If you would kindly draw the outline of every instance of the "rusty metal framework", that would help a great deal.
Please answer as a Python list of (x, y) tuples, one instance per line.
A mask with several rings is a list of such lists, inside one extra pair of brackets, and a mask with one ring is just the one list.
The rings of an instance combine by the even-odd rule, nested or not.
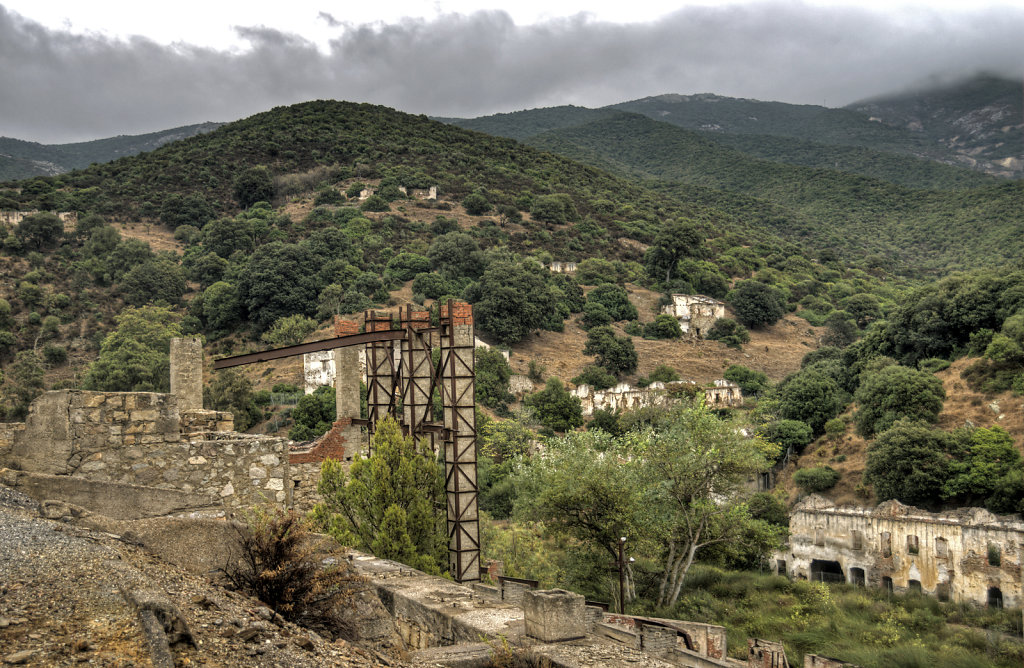
[[(378, 421), (389, 415), (399, 421), (405, 433), (437, 455), (440, 443), (444, 455), (450, 574), (459, 582), (480, 580), (480, 556), (475, 407), (474, 333), (472, 307), (465, 303), (450, 301), (441, 305), (439, 326), (431, 327), (429, 311), (413, 311), (411, 305), (400, 313), (396, 330), (390, 314), (371, 311), (365, 313), (365, 332), (325, 340), (221, 359), (213, 362), (216, 370), (318, 351), (365, 345), (368, 418), (365, 423), (371, 436)], [(433, 399), (435, 392), (439, 395), (444, 416), (441, 423), (433, 421)], [(433, 359), (435, 349), (439, 355), (436, 364)]]

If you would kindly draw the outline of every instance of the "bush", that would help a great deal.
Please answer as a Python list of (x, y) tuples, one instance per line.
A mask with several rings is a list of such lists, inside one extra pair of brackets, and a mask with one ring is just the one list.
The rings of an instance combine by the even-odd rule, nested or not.
[(822, 492), (832, 488), (839, 481), (840, 473), (828, 466), (823, 466), (806, 469), (801, 469), (795, 472), (793, 479), (795, 484), (806, 493), (813, 493)]
[(775, 324), (785, 313), (784, 302), (777, 291), (767, 284), (754, 280), (745, 280), (740, 282), (729, 296), (729, 301), (740, 322), (746, 327), (755, 328)]
[(741, 365), (734, 364), (728, 367), (722, 376), (726, 379), (739, 385), (744, 395), (758, 395), (769, 387), (770, 383), (766, 374), (762, 372), (756, 371)]
[(667, 383), (680, 380), (680, 375), (675, 369), (667, 365), (663, 364), (657, 367), (645, 378), (639, 380), (637, 384), (641, 387), (646, 387), (655, 382)]
[(596, 390), (608, 389), (616, 384), (617, 380), (615, 376), (599, 366), (590, 365), (584, 368), (583, 372), (572, 379), (571, 382), (575, 385), (579, 386), (585, 384)]
[(583, 353), (596, 356), (598, 365), (615, 374), (630, 373), (636, 369), (638, 359), (636, 351), (631, 339), (627, 337), (617, 337), (609, 326), (599, 326), (591, 329), (588, 333), (588, 337)]
[(481, 192), (475, 191), (467, 196), (462, 202), (467, 214), (477, 216), (486, 214), (492, 209), (492, 205)]
[(580, 399), (571, 395), (557, 378), (549, 378), (546, 384), (545, 389), (526, 397), (524, 403), (535, 410), (535, 416), (541, 424), (555, 431), (565, 432), (576, 428), (583, 424), (581, 404)]
[(581, 327), (586, 330), (596, 326), (609, 325), (613, 322), (613, 318), (602, 304), (593, 302), (587, 302), (583, 308), (583, 314), (581, 320)]
[(682, 331), (678, 321), (675, 317), (667, 314), (661, 314), (656, 317), (654, 321), (646, 325), (643, 330), (643, 334), (644, 338), (655, 339), (677, 339), (682, 337)]
[(353, 584), (359, 581), (344, 558), (332, 559), (333, 564), (328, 566), (302, 519), (293, 511), (257, 511), (250, 517), (246, 526), (237, 529), (241, 554), (240, 565), (227, 566), (223, 571), (234, 586), (257, 598), (286, 619), (328, 633), (329, 637), (337, 634), (340, 620), (336, 616), (339, 605), (354, 593)]
[(292, 412), (292, 417), (295, 423), (288, 435), (290, 439), (299, 441), (312, 440), (326, 433), (331, 427), (336, 418), (335, 388), (327, 386), (322, 386), (312, 393), (301, 397)]
[(58, 345), (48, 344), (43, 349), (43, 358), (49, 366), (58, 366), (64, 364), (68, 359), (67, 349)]
[(636, 308), (629, 300), (628, 294), (624, 288), (616, 284), (606, 283), (593, 289), (587, 296), (587, 303), (595, 303), (603, 306), (614, 321), (631, 320), (636, 319), (638, 315)]
[(314, 200), (314, 206), (331, 205), (337, 205), (345, 202), (345, 198), (336, 188), (328, 187), (318, 191)]
[(863, 436), (869, 437), (890, 427), (899, 419), (904, 418), (929, 422), (935, 422), (942, 408), (946, 393), (940, 380), (929, 373), (895, 365), (886, 367), (874, 373), (865, 373), (855, 395), (859, 407), (855, 417), (858, 432)]
[(736, 321), (730, 318), (721, 318), (715, 322), (706, 335), (706, 338), (719, 341), (729, 347), (740, 349), (744, 343), (749, 343), (750, 337), (749, 333), (745, 327)]
[(834, 418), (827, 421), (824, 426), (825, 434), (832, 440), (836, 440), (844, 434), (846, 430), (846, 424), (841, 418)]
[(360, 207), (361, 211), (376, 212), (385, 212), (390, 210), (390, 205), (386, 199), (378, 195), (375, 194), (370, 196), (364, 201)]
[(785, 451), (791, 448), (798, 453), (811, 442), (813, 435), (811, 427), (803, 421), (783, 419), (771, 422), (761, 427), (757, 431), (759, 435), (770, 442), (778, 444)]

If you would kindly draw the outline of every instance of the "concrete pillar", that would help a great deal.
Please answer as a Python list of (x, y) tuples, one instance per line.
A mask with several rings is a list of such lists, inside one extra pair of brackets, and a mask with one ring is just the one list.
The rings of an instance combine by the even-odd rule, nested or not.
[(526, 635), (547, 642), (566, 641), (585, 637), (587, 629), (587, 616), (584, 596), (564, 590), (555, 589), (553, 590), (536, 590), (526, 591), (523, 596), (523, 604), (525, 628)]
[(177, 337), (170, 340), (170, 392), (176, 399), (179, 412), (189, 410), (201, 410), (203, 406), (203, 353), (201, 337)]
[[(358, 419), (360, 415), (360, 379), (359, 346), (350, 346), (334, 349), (336, 404), (336, 416), (337, 420), (350, 419)], [(342, 429), (341, 435), (345, 440), (346, 450), (346, 458), (351, 458), (357, 449), (365, 453), (360, 426), (349, 424)], [(358, 323), (335, 317), (335, 336), (339, 337), (358, 334)]]

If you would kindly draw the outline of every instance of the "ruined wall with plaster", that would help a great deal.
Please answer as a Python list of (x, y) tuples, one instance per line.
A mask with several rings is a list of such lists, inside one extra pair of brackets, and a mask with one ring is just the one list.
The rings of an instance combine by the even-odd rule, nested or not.
[[(32, 216), (41, 212), (37, 210), (27, 211), (0, 210), (0, 223), (4, 223), (12, 225), (20, 224), (25, 217)], [(65, 225), (65, 227), (76, 224), (78, 219), (78, 212), (60, 212), (52, 211)]]
[(552, 261), (548, 267), (551, 272), (556, 273), (575, 273), (577, 270), (577, 263), (570, 261)]
[(704, 295), (694, 295), (672, 294), (672, 303), (663, 307), (662, 313), (670, 315), (678, 319), (683, 333), (694, 337), (703, 338), (718, 319), (725, 317), (725, 306), (723, 302)]
[(736, 384), (724, 379), (714, 380), (714, 386), (704, 390), (707, 405), (713, 408), (734, 407), (742, 406), (743, 402), (743, 397), (741, 388)]
[(201, 410), (179, 412), (176, 397), (171, 394), (64, 390), (46, 392), (32, 403), (23, 429), (16, 430), (9, 453), (0, 459), (0, 466), (102, 482), (114, 482), (177, 490), (220, 498), (229, 507), (251, 506), (265, 501), (287, 503), (291, 500), (287, 445), (283, 438), (234, 433), (231, 413)]
[[(788, 549), (776, 555), (791, 577), (814, 577), (813, 560), (838, 562), (847, 581), (858, 581), (861, 573), (867, 586), (879, 587), (887, 584), (882, 578), (890, 578), (894, 591), (906, 591), (915, 581), (925, 593), (953, 600), (987, 604), (991, 590), (998, 589), (1005, 606), (1019, 606), (1023, 603), (1021, 587), (1022, 548), (1024, 544), (1024, 523), (1013, 516), (998, 516), (977, 507), (939, 513), (931, 513), (893, 501), (887, 501), (872, 509), (836, 505), (821, 496), (811, 495), (796, 505), (790, 519), (790, 543)], [(990, 558), (990, 549), (998, 551), (998, 564)]]

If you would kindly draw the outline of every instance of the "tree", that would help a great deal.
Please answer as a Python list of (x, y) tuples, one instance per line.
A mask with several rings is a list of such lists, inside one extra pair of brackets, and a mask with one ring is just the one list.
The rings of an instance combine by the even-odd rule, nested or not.
[(484, 268), (484, 260), (478, 244), (471, 236), (462, 232), (451, 232), (435, 238), (428, 250), (428, 256), (434, 270), (449, 278), (469, 277), (474, 278), (479, 277)]
[(610, 326), (601, 326), (591, 328), (588, 333), (588, 337), (583, 352), (588, 355), (595, 355), (598, 365), (617, 375), (635, 371), (638, 360), (637, 354), (632, 341), (629, 337), (617, 337)]
[(301, 397), (292, 412), (294, 426), (289, 432), (289, 439), (304, 441), (315, 439), (329, 431), (336, 418), (336, 392), (334, 388), (329, 386), (321, 386), (312, 393)]
[(669, 283), (680, 260), (687, 257), (697, 257), (701, 256), (704, 239), (692, 221), (680, 218), (667, 223), (658, 234), (650, 248), (646, 251), (644, 259), (650, 275), (656, 279), (664, 275), (664, 282)]
[(13, 406), (13, 411), (15, 415), (23, 414), (28, 405), (43, 392), (45, 371), (42, 360), (37, 353), (31, 350), (24, 350), (17, 353), (13, 362), (8, 370), (10, 382), (10, 394), (14, 399), (17, 405)]
[(408, 252), (400, 252), (387, 262), (386, 270), (397, 278), (402, 281), (412, 280), (419, 274), (430, 271), (431, 266), (430, 259), (422, 255)]
[(299, 314), (279, 318), (262, 336), (262, 340), (278, 347), (294, 345), (301, 343), (316, 330), (317, 321)]
[(754, 280), (745, 280), (738, 283), (728, 299), (741, 324), (750, 328), (759, 328), (766, 325), (772, 325), (780, 319), (785, 313), (783, 301), (776, 290), (767, 284)]
[(862, 436), (869, 437), (888, 428), (901, 418), (934, 423), (942, 409), (945, 393), (941, 380), (929, 373), (893, 364), (873, 373), (864, 373), (860, 385), (855, 394), (858, 408), (855, 418), (857, 429)]
[(239, 324), (241, 316), (241, 307), (239, 300), (237, 288), (229, 282), (219, 281), (209, 286), (202, 294), (201, 300), (202, 308), (202, 319), (208, 331), (217, 335), (231, 331)]
[(121, 290), (126, 302), (134, 306), (140, 306), (162, 300), (170, 305), (178, 305), (187, 288), (182, 269), (175, 260), (165, 255), (146, 261), (131, 268), (121, 280)]
[(238, 283), (240, 301), (246, 309), (250, 320), (258, 332), (267, 329), (273, 322), (282, 317), (297, 314), (309, 316), (316, 312), (318, 289), (316, 273), (319, 262), (307, 248), (301, 245), (274, 242), (258, 247), (243, 269)]
[(826, 421), (839, 414), (844, 405), (844, 394), (836, 380), (829, 375), (815, 368), (809, 368), (790, 376), (777, 387), (775, 394), (778, 399), (779, 411), (782, 418), (790, 420), (799, 420), (811, 427), (813, 433), (818, 434), (822, 433)]
[(751, 475), (768, 470), (777, 453), (777, 447), (758, 439), (745, 438), (734, 425), (720, 419), (701, 402), (683, 403), (671, 411), (668, 426), (654, 435), (647, 448), (643, 463), (648, 497), (644, 506), (650, 509), (652, 529), (662, 547), (663, 566), (656, 605), (670, 607), (676, 604), (686, 575), (698, 551), (707, 546), (737, 539), (749, 523), (749, 512), (743, 501), (747, 481)]
[(661, 314), (656, 317), (654, 321), (644, 326), (644, 338), (655, 339), (677, 339), (682, 337), (682, 332), (678, 320), (673, 316), (666, 314)]
[(719, 318), (712, 326), (706, 335), (709, 340), (717, 340), (729, 347), (740, 349), (742, 345), (750, 341), (750, 335), (747, 329), (742, 325), (733, 319), (729, 318)]
[(824, 323), (827, 329), (822, 338), (822, 344), (828, 346), (842, 348), (856, 340), (858, 333), (857, 326), (850, 314), (844, 311), (833, 311), (826, 318)]
[(545, 389), (527, 396), (524, 403), (535, 411), (536, 419), (543, 425), (554, 431), (565, 432), (583, 425), (581, 402), (579, 398), (570, 394), (559, 379), (552, 377), (546, 382)]
[(484, 194), (479, 191), (475, 191), (466, 196), (462, 203), (465, 209), (467, 214), (475, 216), (484, 215), (492, 209), (492, 205), (487, 199)]
[(734, 364), (729, 366), (723, 374), (724, 378), (739, 385), (744, 395), (751, 396), (756, 396), (769, 388), (770, 384), (768, 377), (765, 373), (751, 369), (742, 365)]
[(347, 473), (344, 463), (331, 460), (324, 461), (318, 491), (324, 500), (313, 513), (321, 526), (342, 543), (370, 551), (377, 557), (395, 560), (428, 573), (439, 574), (447, 569), (447, 537), (445, 513), (444, 477), (441, 465), (426, 451), (417, 447), (412, 438), (403, 436), (399, 425), (391, 417), (378, 422), (371, 444), (371, 457), (364, 459), (357, 453)]
[[(475, 295), (473, 299), (476, 320), (481, 328), (491, 333), (500, 343), (511, 344), (519, 341), (532, 331), (538, 329), (558, 329), (569, 314), (568, 307), (563, 303), (564, 293), (552, 284), (550, 274), (534, 261), (513, 256), (497, 258), (490, 263), (473, 291)], [(470, 294), (468, 290), (463, 295), (469, 298)]]
[(475, 350), (476, 402), (493, 409), (503, 407), (507, 408), (507, 404), (515, 399), (508, 390), (508, 386), (511, 375), (511, 368), (501, 351), (495, 348), (479, 348)]
[(966, 452), (949, 464), (949, 477), (943, 485), (942, 493), (945, 498), (955, 500), (964, 505), (983, 505), (991, 511), (1003, 513), (1016, 512), (1023, 497), (1019, 493), (1021, 475), (1024, 471), (1021, 455), (1014, 445), (1012, 437), (1003, 429), (997, 426), (990, 429), (976, 428), (958, 435), (966, 444)]
[(170, 194), (164, 199), (159, 212), (160, 222), (171, 230), (176, 230), (179, 226), (191, 225), (201, 229), (205, 224), (215, 217), (216, 213), (214, 209), (202, 195), (188, 195)]
[(825, 491), (834, 487), (841, 475), (835, 470), (828, 466), (821, 466), (797, 470), (793, 476), (793, 481), (800, 489), (806, 493), (816, 493)]
[(170, 339), (182, 335), (178, 316), (167, 307), (144, 306), (139, 308), (130, 308), (115, 316), (116, 328), (103, 339), (98, 358), (90, 366), (83, 382), (83, 389), (107, 391), (145, 391), (168, 392), (170, 383), (169, 364)]
[(63, 235), (63, 223), (54, 213), (42, 212), (25, 217), (14, 230), (14, 235), (28, 248), (38, 250), (55, 245)]
[(588, 330), (593, 327), (612, 324), (615, 321), (606, 308), (602, 304), (594, 302), (587, 302), (584, 306), (580, 325), (583, 329)]
[(582, 372), (571, 380), (574, 385), (579, 386), (585, 384), (596, 390), (600, 390), (607, 389), (614, 386), (617, 382), (616, 377), (600, 366), (589, 365), (584, 368)]
[(605, 283), (593, 289), (587, 296), (587, 303), (596, 303), (604, 306), (608, 313), (615, 321), (632, 320), (638, 317), (637, 309), (629, 300), (628, 292), (621, 286), (610, 283)]
[(264, 201), (268, 202), (273, 198), (275, 191), (272, 177), (268, 169), (262, 165), (246, 169), (236, 177), (233, 186), (234, 197), (242, 209), (247, 209), (257, 202)]
[(929, 507), (934, 507), (940, 503), (944, 483), (949, 479), (950, 452), (955, 448), (955, 443), (949, 434), (920, 423), (901, 420), (880, 435), (869, 448), (864, 480), (873, 486), (876, 498), (880, 501), (895, 499), (907, 504)]
[(233, 370), (218, 372), (209, 388), (207, 404), (214, 410), (229, 411), (234, 415), (234, 428), (242, 432), (258, 422), (262, 416), (262, 412), (256, 404), (252, 388), (252, 382), (245, 376)]

